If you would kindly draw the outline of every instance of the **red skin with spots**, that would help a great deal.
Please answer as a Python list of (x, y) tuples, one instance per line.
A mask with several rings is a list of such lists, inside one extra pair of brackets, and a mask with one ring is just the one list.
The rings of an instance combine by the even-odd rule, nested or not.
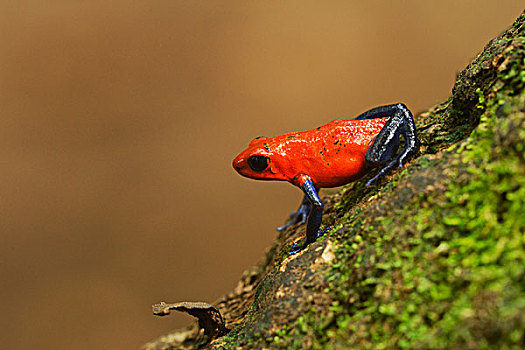
[[(356, 120), (348, 120), (338, 119), (312, 130), (288, 133), (271, 138), (261, 137), (252, 141), (247, 148), (233, 160), (233, 167), (243, 176), (255, 179), (287, 181), (300, 187), (308, 176), (314, 185), (319, 188), (324, 188), (340, 186), (356, 180), (365, 174), (367, 169), (365, 155), (371, 143), (386, 123), (387, 119), (383, 118)], [(269, 157), (269, 166), (261, 172), (252, 171), (247, 162), (248, 158), (255, 155)]]

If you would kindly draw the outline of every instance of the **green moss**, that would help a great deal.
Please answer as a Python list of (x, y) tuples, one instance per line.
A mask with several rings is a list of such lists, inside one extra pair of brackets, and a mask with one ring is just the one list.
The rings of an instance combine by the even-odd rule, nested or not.
[[(525, 203), (525, 92), (525, 38), (524, 33), (525, 13), (508, 31), (488, 44), (482, 53), (459, 74), (451, 97), (416, 118), (422, 144), (421, 155), (401, 171), (393, 171), (369, 187), (365, 186), (367, 178), (349, 185), (340, 193), (326, 199), (329, 205), (322, 224), (333, 227), (318, 247), (335, 246), (335, 258), (327, 265), (309, 266), (319, 258), (320, 250), (311, 249), (295, 259), (287, 259), (287, 249), (278, 245), (290, 239), (283, 233), (268, 255), (254, 297), (254, 301), (243, 320), (231, 333), (220, 339), (214, 348), (329, 349), (354, 348), (365, 349), (418, 348), (520, 349), (525, 343), (525, 217), (522, 213)], [(304, 276), (315, 275), (323, 277), (312, 281)], [(304, 277), (309, 284), (294, 283)]]
[[(301, 349), (306, 345), (311, 349), (350, 348), (385, 349), (392, 348), (450, 348), (517, 349), (523, 347), (525, 330), (525, 215), (525, 167), (522, 154), (525, 148), (524, 113), (519, 108), (524, 105), (525, 59), (518, 59), (499, 73), (498, 80), (502, 84), (493, 84), (489, 90), (476, 89), (476, 109), (482, 111), (477, 128), (462, 144), (449, 147), (438, 161), (422, 156), (407, 170), (398, 174), (381, 190), (382, 194), (398, 191), (400, 184), (406, 184), (419, 169), (445, 168), (451, 176), (444, 177), (441, 184), (445, 190), (432, 189), (396, 207), (383, 209), (368, 208), (358, 215), (351, 211), (343, 216), (336, 226), (338, 245), (336, 260), (326, 276), (329, 286), (324, 290), (332, 295), (334, 301), (328, 313), (312, 310), (299, 317), (294, 326), (282, 329), (277, 344), (279, 348)], [(341, 210), (354, 207), (358, 200), (350, 193), (336, 206)], [(354, 185), (352, 189), (359, 193), (360, 188)]]

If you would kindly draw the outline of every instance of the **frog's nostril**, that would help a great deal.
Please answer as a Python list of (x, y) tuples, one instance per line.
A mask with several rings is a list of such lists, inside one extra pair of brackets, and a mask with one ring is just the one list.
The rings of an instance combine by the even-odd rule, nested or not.
[(242, 157), (241, 159), (237, 158), (235, 160), (234, 158), (233, 164), (232, 164), (235, 170), (236, 169), (237, 171), (241, 170)]

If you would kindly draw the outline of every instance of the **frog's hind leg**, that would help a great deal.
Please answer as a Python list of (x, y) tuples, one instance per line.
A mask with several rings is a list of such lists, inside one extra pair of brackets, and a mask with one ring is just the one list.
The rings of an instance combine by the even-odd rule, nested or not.
[[(359, 115), (356, 119), (361, 120), (365, 119), (388, 118), (388, 120), (367, 151), (365, 157), (367, 164), (374, 166), (379, 165), (386, 165), (371, 179), (366, 183), (369, 185), (391, 168), (397, 163), (400, 169), (403, 165), (404, 160), (415, 154), (419, 149), (420, 143), (418, 139), (413, 117), (409, 109), (402, 103), (378, 107)], [(404, 146), (401, 152), (396, 155), (400, 142), (400, 135), (404, 136)]]
[(387, 118), (392, 116), (398, 108), (398, 106), (403, 106), (404, 108), (408, 110), (408, 109), (404, 104), (398, 103), (400, 104), (396, 104), (380, 106), (373, 108), (361, 114), (355, 118), (353, 119), (356, 120), (374, 119), (381, 118)]

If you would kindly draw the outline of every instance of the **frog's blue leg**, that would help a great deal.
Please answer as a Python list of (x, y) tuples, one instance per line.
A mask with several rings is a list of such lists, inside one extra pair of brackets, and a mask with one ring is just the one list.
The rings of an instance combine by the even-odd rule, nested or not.
[[(402, 103), (378, 107), (359, 115), (356, 119), (362, 120), (365, 119), (388, 118), (388, 120), (367, 151), (365, 157), (367, 164), (373, 166), (380, 164), (385, 166), (371, 179), (366, 183), (369, 185), (391, 168), (397, 163), (400, 169), (403, 165), (403, 161), (416, 153), (419, 149), (420, 143), (418, 139), (415, 124), (410, 110)], [(396, 156), (400, 141), (400, 135), (404, 136), (404, 149)]]
[(311, 203), (311, 209), (308, 217), (306, 231), (306, 238), (303, 244), (294, 243), (291, 247), (290, 255), (294, 254), (307, 247), (310, 243), (315, 242), (316, 239), (323, 234), (327, 230), (319, 230), (321, 224), (324, 205), (318, 195), (317, 189), (309, 178), (308, 178), (301, 187), (305, 195), (305, 198)]
[(307, 197), (306, 195), (305, 195), (297, 211), (293, 212), (290, 213), (289, 220), (285, 225), (276, 228), (279, 232), (289, 227), (294, 224), (298, 223), (303, 224), (305, 223), (309, 214), (311, 210), (311, 203)]
[(358, 120), (384, 118), (391, 117), (395, 112), (395, 110), (399, 107), (397, 106), (402, 106), (406, 109), (408, 110), (408, 108), (403, 104), (399, 103), (399, 104), (386, 105), (373, 108), (361, 114), (355, 118), (353, 119)]

